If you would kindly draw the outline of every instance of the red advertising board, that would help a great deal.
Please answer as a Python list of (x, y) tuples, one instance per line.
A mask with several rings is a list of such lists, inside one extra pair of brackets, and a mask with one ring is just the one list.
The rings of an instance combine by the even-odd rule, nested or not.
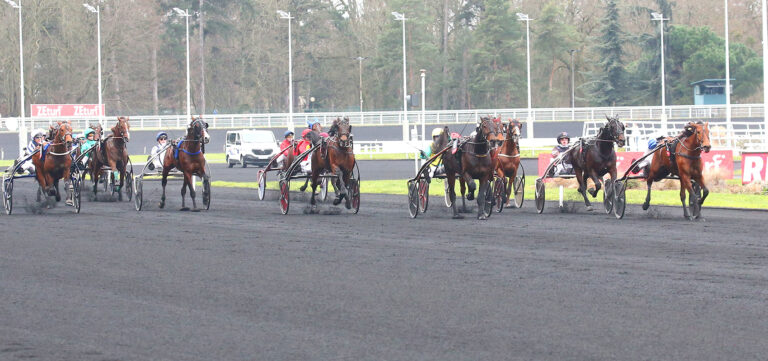
[(767, 182), (768, 178), (767, 172), (768, 166), (768, 153), (742, 153), (742, 185), (757, 181)]
[[(705, 173), (712, 172), (721, 172), (722, 176), (729, 179), (733, 178), (734, 171), (733, 154), (731, 150), (714, 150), (707, 153), (701, 152), (703, 164), (703, 169)], [(641, 152), (617, 152), (617, 171), (619, 178), (627, 171), (633, 160), (640, 158), (645, 153)], [(539, 176), (543, 175), (552, 158), (551, 154), (540, 154), (538, 158), (538, 172)], [(765, 169), (762, 173), (765, 174)]]
[(101, 107), (97, 104), (31, 104), (31, 117), (76, 117), (99, 116), (104, 114), (104, 106), (102, 103)]

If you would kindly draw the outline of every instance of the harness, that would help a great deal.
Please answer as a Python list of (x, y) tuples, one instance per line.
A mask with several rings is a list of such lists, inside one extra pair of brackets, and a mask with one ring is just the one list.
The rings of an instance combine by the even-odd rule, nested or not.
[(677, 144), (681, 145), (685, 149), (689, 151), (695, 151), (699, 149), (690, 149), (683, 144), (685, 143), (680, 140), (682, 139), (677, 137), (671, 142), (667, 141), (664, 145), (665, 145), (670, 161), (671, 167), (673, 171), (673, 174), (680, 174), (676, 162), (676, 156), (678, 155), (688, 159), (695, 160), (701, 159), (701, 155), (695, 156), (680, 152), (676, 152)]
[(197, 155), (202, 153), (202, 147), (196, 152), (190, 152), (185, 149), (180, 148), (182, 142), (192, 142), (195, 140), (189, 140), (183, 139), (176, 142), (171, 145), (174, 147), (174, 159), (177, 160), (179, 159), (179, 151), (180, 151), (188, 155)]

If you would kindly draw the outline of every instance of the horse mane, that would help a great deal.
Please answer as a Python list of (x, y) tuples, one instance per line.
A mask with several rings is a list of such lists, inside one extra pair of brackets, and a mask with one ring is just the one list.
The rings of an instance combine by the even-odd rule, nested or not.
[(448, 146), (449, 138), (449, 130), (447, 126), (445, 126), (442, 133), (440, 135), (436, 141), (433, 141), (433, 153), (438, 152), (444, 148)]
[(330, 128), (328, 132), (328, 135), (332, 137), (333, 136), (337, 133), (338, 129), (339, 128), (338, 123), (340, 120), (340, 118), (336, 118)]

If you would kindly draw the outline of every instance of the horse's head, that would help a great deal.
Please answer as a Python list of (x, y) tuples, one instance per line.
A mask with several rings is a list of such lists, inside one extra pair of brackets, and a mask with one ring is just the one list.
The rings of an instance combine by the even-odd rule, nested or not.
[(522, 133), (522, 128), (523, 124), (517, 119), (509, 119), (508, 124), (505, 125), (506, 129), (505, 128), (506, 134), (506, 139), (514, 142), (519, 144), (519, 139)]
[(701, 149), (708, 153), (711, 149), (711, 145), (709, 135), (709, 131), (708, 122), (697, 121), (699, 122), (690, 122), (685, 126), (684, 131), (684, 136), (689, 137), (695, 137), (694, 139), (695, 143), (694, 146)]
[(351, 132), (352, 128), (348, 116), (343, 118), (337, 118), (334, 120), (330, 130), (328, 132), (330, 136), (334, 136), (338, 138), (339, 146), (344, 147), (349, 147), (351, 144)]
[(115, 126), (111, 128), (112, 133), (113, 137), (117, 137), (122, 138), (125, 142), (129, 142), (130, 138), (130, 134), (129, 130), (130, 130), (129, 118), (123, 117), (122, 116), (117, 118), (117, 122)]
[(434, 149), (438, 151), (447, 146), (448, 143), (450, 139), (449, 127), (445, 126), (439, 136), (433, 142), (433, 149)]
[(496, 140), (497, 134), (497, 129), (496, 124), (490, 116), (481, 117), (480, 121), (476, 128), (477, 138), (482, 138), (477, 140), (484, 140), (488, 141), (490, 145)]
[(48, 139), (56, 144), (71, 144), (73, 141), (72, 133), (73, 133), (71, 125), (68, 121), (64, 122), (59, 121), (55, 126), (51, 125), (49, 130)]
[(208, 128), (208, 123), (204, 121), (202, 117), (193, 117), (187, 128), (187, 139), (190, 140), (199, 141), (206, 145), (210, 140), (210, 136), (207, 130)]
[(624, 134), (625, 128), (624, 124), (620, 122), (618, 115), (608, 116), (606, 114), (606, 118), (608, 121), (601, 131), (608, 135), (619, 147), (623, 147), (625, 144), (625, 136)]
[(90, 125), (89, 127), (94, 130), (94, 140), (100, 140), (103, 134), (103, 130), (101, 125), (97, 123), (96, 125)]

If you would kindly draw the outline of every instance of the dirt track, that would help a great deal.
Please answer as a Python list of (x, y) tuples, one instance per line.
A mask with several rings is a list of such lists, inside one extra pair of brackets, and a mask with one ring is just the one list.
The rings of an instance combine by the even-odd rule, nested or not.
[(214, 188), (212, 209), (204, 213), (179, 212), (178, 186), (169, 186), (168, 209), (156, 209), (157, 192), (148, 191), (151, 205), (138, 214), (128, 202), (83, 202), (83, 214), (75, 215), (62, 205), (39, 216), (22, 213), (0, 217), (0, 360), (30, 357), (40, 360), (319, 360), (340, 359), (361, 360), (642, 359), (733, 360), (766, 359), (768, 342), (768, 213), (703, 209), (706, 221), (684, 222), (679, 208), (659, 208), (648, 215), (631, 205), (622, 222), (600, 213), (558, 213), (554, 207), (539, 216), (529, 202), (521, 210), (507, 210), (482, 223), (471, 218), (453, 221), (437, 196), (423, 218), (409, 219), (405, 197), (363, 195), (360, 215), (305, 215), (297, 195), (289, 215), (280, 215), (276, 200), (257, 201), (254, 191)]

